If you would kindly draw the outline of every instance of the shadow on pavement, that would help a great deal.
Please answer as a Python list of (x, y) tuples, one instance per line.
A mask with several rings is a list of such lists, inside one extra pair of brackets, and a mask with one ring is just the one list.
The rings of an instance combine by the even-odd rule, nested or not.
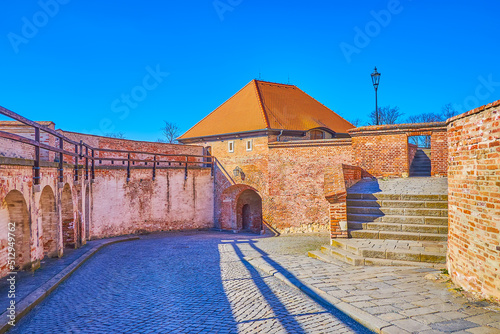
[[(238, 256), (248, 269), (257, 285), (268, 302), (273, 308), (275, 312), (289, 315), (285, 307), (267, 286), (258, 272), (251, 264), (244, 260), (244, 254), (238, 246), (238, 244), (247, 244), (260, 254), (262, 259), (263, 259), (278, 272), (287, 278), (291, 278), (298, 281), (298, 279), (278, 263), (269, 257), (268, 253), (259, 248), (254, 240), (235, 240), (233, 246)], [(324, 307), (340, 321), (355, 333), (372, 333), (372, 331), (363, 326), (347, 315), (330, 304), (330, 303), (320, 296), (312, 291), (307, 292), (313, 299)], [(288, 333), (303, 333), (305, 332), (290, 331)], [(288, 330), (287, 326), (282, 323), (284, 327)], [(296, 288), (301, 289), (297, 285)], [(265, 288), (260, 287), (265, 285)]]

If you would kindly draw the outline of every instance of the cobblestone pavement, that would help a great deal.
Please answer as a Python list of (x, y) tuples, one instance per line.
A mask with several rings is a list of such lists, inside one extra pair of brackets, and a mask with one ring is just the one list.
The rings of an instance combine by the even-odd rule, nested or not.
[[(255, 268), (243, 260), (246, 250), (254, 236), (199, 232), (193, 233), (158, 234), (146, 236), (139, 240), (108, 246), (88, 261), (24, 318), (8, 333), (369, 333), (364, 327), (337, 311), (323, 307), (298, 290)], [(271, 254), (302, 254), (326, 238), (317, 236), (307, 236), (303, 239), (289, 238), (254, 238)]]
[(364, 313), (374, 316), (388, 323), (382, 332), (399, 334), (412, 333), (430, 334), (435, 333), (459, 333), (496, 334), (500, 333), (500, 307), (486, 302), (470, 302), (443, 280), (431, 280), (424, 277), (442, 278), (439, 271), (427, 268), (407, 267), (389, 267), (351, 266), (341, 262), (327, 263), (303, 256), (281, 254), (273, 248), (272, 238), (262, 242), (254, 238), (246, 243), (239, 242), (239, 247), (253, 265), (260, 268), (266, 267), (281, 273), (287, 278), (294, 278), (330, 296), (339, 303), (347, 303)]
[(410, 178), (399, 178), (384, 180), (380, 179), (372, 180), (362, 180), (357, 183), (347, 190), (352, 193), (365, 193), (406, 194), (421, 194), (425, 195), (432, 194), (448, 194), (448, 185), (447, 178), (443, 177), (412, 177)]
[[(64, 256), (61, 258), (46, 258), (41, 261), (41, 267), (34, 272), (28, 271), (24, 271), (18, 272), (16, 279), (16, 297), (15, 299), (17, 303), (41, 286), (50, 279), (95, 246), (102, 244), (112, 239), (104, 239), (100, 240), (90, 241), (81, 248), (75, 249), (64, 248)], [(9, 284), (5, 278), (0, 280), (0, 296), (7, 296), (9, 289)], [(10, 299), (6, 298), (0, 298), (0, 314), (9, 306)]]

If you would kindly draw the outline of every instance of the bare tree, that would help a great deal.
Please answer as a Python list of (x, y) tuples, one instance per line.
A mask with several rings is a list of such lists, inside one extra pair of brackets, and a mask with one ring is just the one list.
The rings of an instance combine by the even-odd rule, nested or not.
[[(441, 109), (441, 113), (423, 113), (418, 115), (414, 115), (410, 116), (407, 120), (408, 123), (424, 123), (439, 122), (443, 122), (452, 117), (458, 114), (458, 113), (452, 105), (453, 104), (449, 103), (444, 105)], [(409, 138), (410, 142), (421, 147), (430, 147), (430, 136), (413, 136)]]
[(126, 139), (126, 138), (123, 132), (119, 132), (115, 133), (106, 133), (105, 136), (108, 137), (119, 139)]
[(354, 126), (357, 127), (362, 126), (362, 122), (360, 118), (356, 118), (354, 119), (347, 120)]
[(438, 114), (432, 113), (422, 113), (422, 114), (410, 116), (407, 121), (409, 123), (422, 123), (439, 122), (442, 120), (442, 116)]
[[(401, 112), (397, 106), (393, 107), (389, 106), (381, 107), (378, 108), (378, 112), (379, 122), (380, 125), (387, 124), (397, 124), (400, 118), (400, 117), (404, 115), (405, 114)], [(369, 116), (369, 125), (375, 125), (376, 123), (376, 115), (375, 111), (372, 111)]]
[(448, 119), (457, 115), (458, 113), (459, 112), (455, 109), (451, 103), (447, 103), (449, 104), (445, 104), (441, 109), (441, 113), (442, 121), (446, 121)]
[(176, 123), (164, 121), (165, 125), (162, 129), (163, 135), (166, 137), (163, 139), (159, 139), (158, 142), (175, 143), (179, 142), (175, 139), (180, 136), (180, 129)]

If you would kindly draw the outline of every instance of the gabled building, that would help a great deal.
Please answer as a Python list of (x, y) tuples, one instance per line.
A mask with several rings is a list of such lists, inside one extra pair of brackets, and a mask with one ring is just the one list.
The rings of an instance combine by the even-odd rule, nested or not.
[(252, 80), (232, 97), (177, 139), (182, 143), (209, 142), (238, 138), (246, 138), (267, 136), (271, 141), (281, 141), (307, 139), (324, 139), (338, 137), (346, 137), (348, 129), (354, 128), (353, 125), (313, 98), (295, 86), (291, 85)]
[[(178, 139), (181, 143), (202, 145), (217, 159), (221, 172), (216, 174), (216, 192), (215, 225), (223, 229), (258, 231), (262, 229), (261, 220), (269, 226), (286, 232), (328, 230), (328, 205), (323, 194), (323, 166), (333, 162), (332, 157), (338, 158), (342, 161), (351, 161), (349, 136), (347, 132), (353, 125), (294, 85), (282, 84), (253, 80), (233, 96), (195, 125)], [(292, 167), (294, 175), (300, 171), (305, 172), (305, 177), (310, 179), (310, 194), (297, 194), (303, 199), (296, 204), (301, 207), (298, 213), (293, 203), (296, 194), (286, 194), (293, 182), (281, 179), (284, 171), (276, 171), (283, 166), (282, 158), (293, 158), (299, 160), (305, 156), (307, 162), (320, 163), (321, 167), (313, 167), (309, 170)], [(272, 149), (280, 144), (291, 145), (295, 147), (307, 145), (298, 152), (289, 151), (282, 157), (280, 149)], [(277, 173), (277, 177), (271, 176)]]

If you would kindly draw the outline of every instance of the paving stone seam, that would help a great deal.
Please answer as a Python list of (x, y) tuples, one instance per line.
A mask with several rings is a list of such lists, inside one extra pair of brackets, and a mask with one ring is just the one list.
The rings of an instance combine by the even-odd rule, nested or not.
[(361, 309), (332, 296), (317, 288), (296, 278), (289, 278), (280, 273), (275, 269), (260, 258), (255, 258), (245, 257), (244, 260), (254, 267), (259, 269), (280, 280), (284, 283), (303, 292), (314, 300), (321, 304), (327, 304), (328, 306), (339, 310), (367, 328), (377, 333), (382, 333), (383, 329), (394, 325), (370, 314)]
[[(116, 243), (141, 239), (138, 237), (122, 237), (117, 239), (111, 240), (95, 246), (89, 250), (41, 286), (32, 292), (16, 304), (16, 317), (15, 321), (16, 323), (25, 316), (37, 305), (41, 302), (53, 291), (83, 264), (100, 250), (105, 247)], [(9, 319), (7, 317), (7, 310), (0, 315), (0, 334), (7, 332), (12, 327), (9, 323)]]

